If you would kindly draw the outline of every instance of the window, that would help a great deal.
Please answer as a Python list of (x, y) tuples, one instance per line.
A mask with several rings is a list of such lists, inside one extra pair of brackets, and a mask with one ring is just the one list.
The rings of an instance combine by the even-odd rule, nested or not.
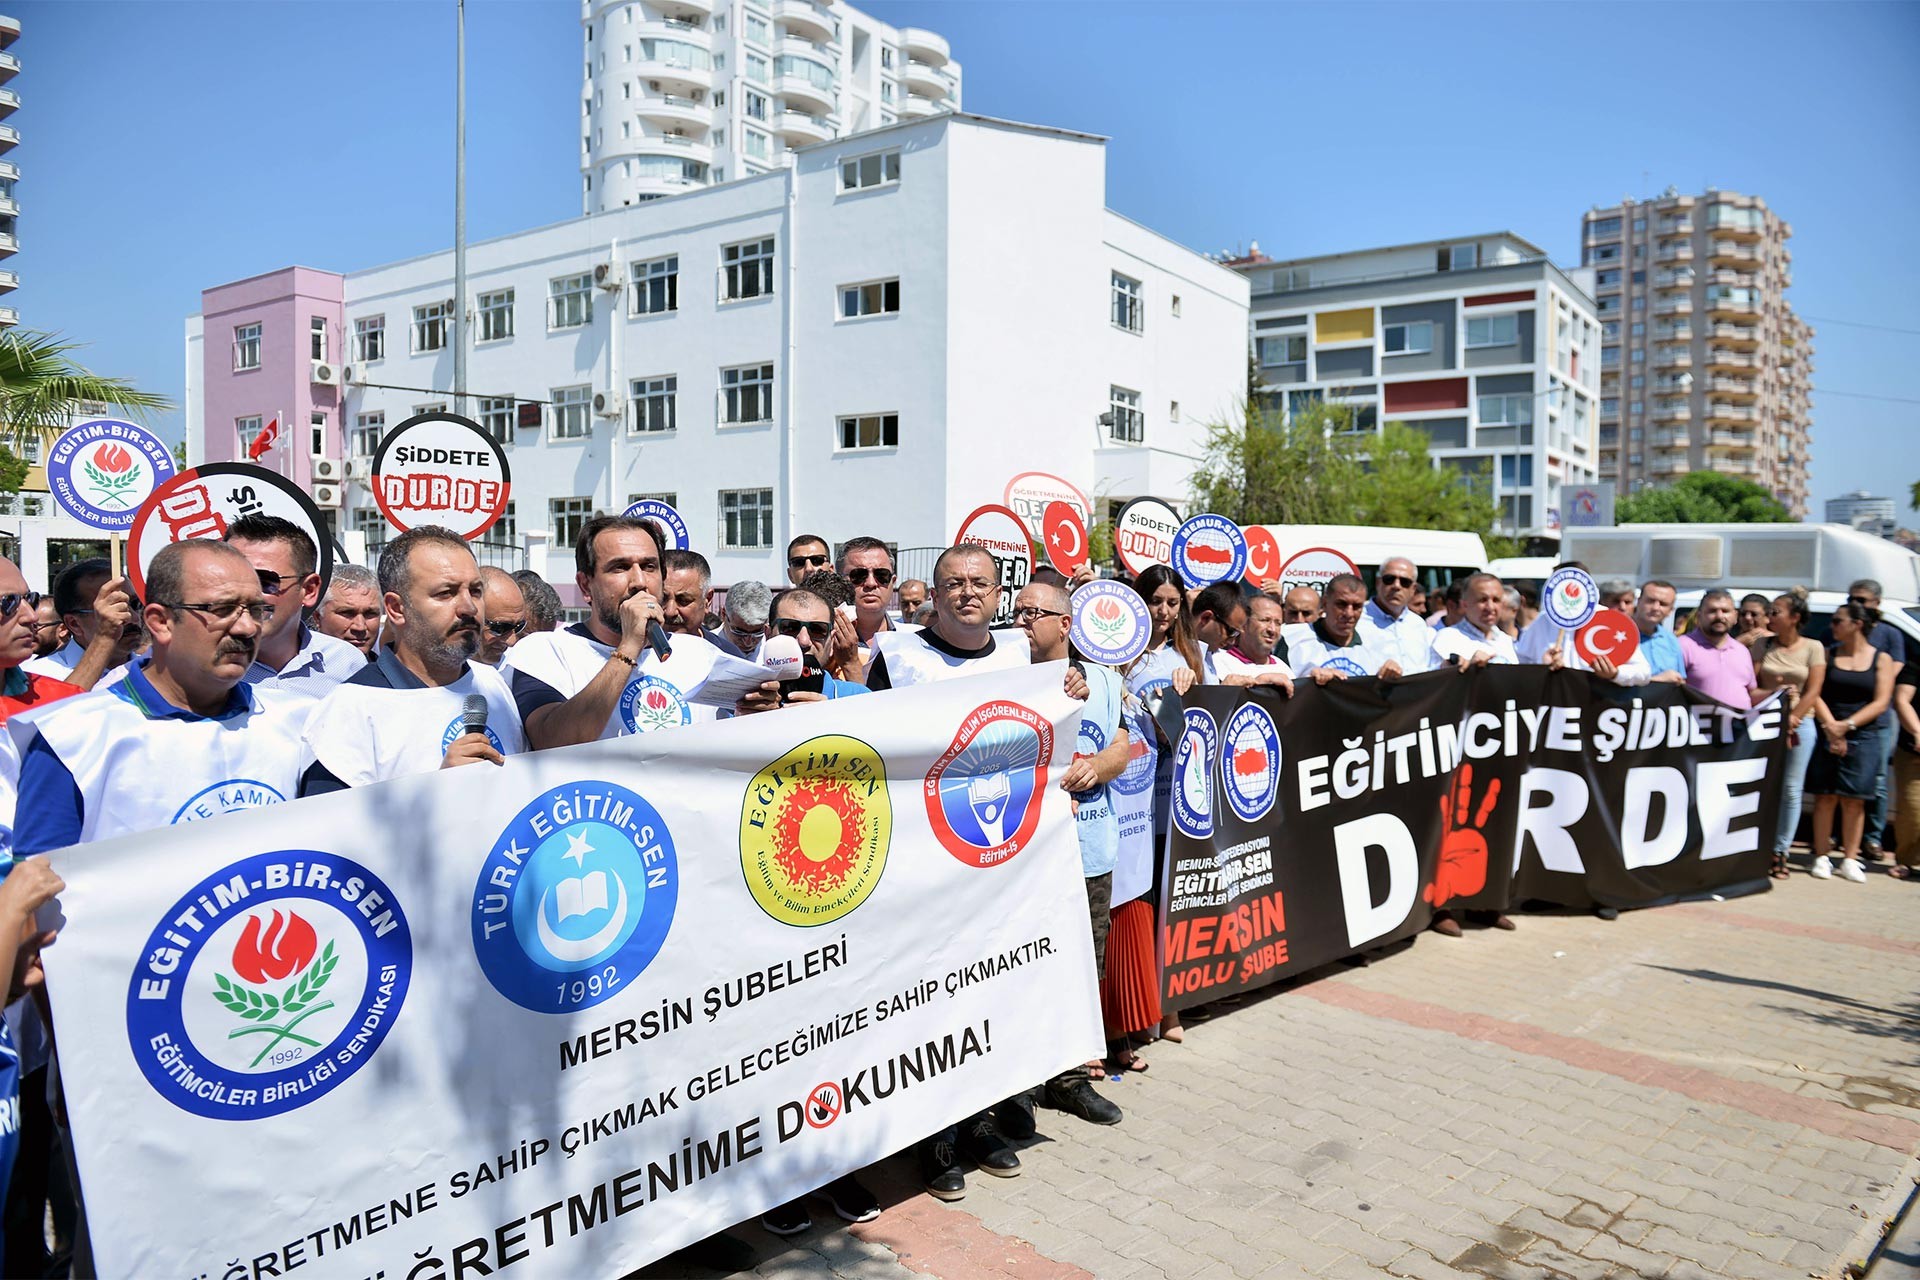
[(549, 288), (549, 328), (555, 330), (584, 326), (591, 321), (591, 297), (592, 279), (589, 272), (552, 279)]
[(1138, 334), (1143, 329), (1143, 312), (1141, 282), (1114, 271), (1111, 275), (1112, 304), (1111, 319), (1114, 326)]
[(892, 70), (894, 63), (894, 57), (893, 50), (889, 47), (883, 47), (880, 52), (881, 56), (881, 68), (884, 70)]
[(839, 433), (839, 449), (844, 451), (890, 448), (898, 446), (898, 414), (884, 414), (841, 417), (838, 421)]
[(900, 151), (894, 150), (841, 161), (841, 191), (853, 191), (894, 184), (900, 180)]
[(1621, 279), (1621, 271), (1617, 268), (1596, 271), (1596, 288), (1619, 287)]
[(719, 492), (721, 548), (730, 550), (767, 549), (773, 546), (772, 519), (772, 490), (767, 488), (744, 490), (723, 490)]
[(840, 293), (840, 318), (845, 319), (876, 315), (899, 313), (900, 308), (899, 281), (895, 279), (841, 287)]
[(1621, 219), (1616, 216), (1595, 220), (1589, 225), (1588, 232), (1590, 236), (1616, 236), (1620, 233), (1622, 225)]
[(591, 389), (588, 385), (555, 389), (551, 392), (552, 422), (550, 439), (580, 439), (590, 437)]
[(593, 513), (593, 500), (589, 497), (566, 497), (549, 499), (549, 520), (553, 536), (552, 545), (559, 547), (570, 547), (576, 543), (582, 526)]
[(686, 42), (668, 39), (651, 38), (640, 40), (641, 59), (646, 62), (660, 64), (677, 69), (710, 70), (713, 65), (713, 60), (707, 50)]
[(355, 322), (355, 347), (354, 358), (356, 363), (378, 361), (384, 359), (384, 315), (358, 318)]
[(1514, 345), (1518, 340), (1517, 325), (1518, 316), (1514, 314), (1467, 318), (1467, 348)]
[(240, 457), (247, 458), (251, 448), (263, 429), (263, 418), (258, 415), (236, 418), (236, 432), (238, 440)]
[(312, 412), (310, 416), (309, 456), (324, 456), (328, 454), (326, 429), (327, 419), (324, 412)]
[(769, 60), (764, 56), (748, 50), (744, 55), (744, 69), (747, 80), (766, 85), (770, 82)]
[(1619, 411), (1619, 399), (1615, 397), (1607, 397), (1602, 399), (1602, 416), (1617, 416)]
[(1527, 487), (1533, 485), (1533, 457), (1529, 455), (1510, 455), (1501, 455), (1501, 485), (1506, 488)]
[(235, 372), (260, 368), (262, 325), (258, 323), (236, 326), (234, 330), (233, 365)]
[(328, 358), (327, 323), (324, 317), (314, 316), (310, 318), (310, 360), (325, 362)]
[(1484, 395), (1479, 397), (1478, 405), (1480, 425), (1530, 425), (1533, 421), (1533, 397), (1525, 394), (1512, 395)]
[(1307, 351), (1307, 339), (1305, 334), (1259, 337), (1256, 344), (1259, 363), (1266, 368), (1289, 365), (1304, 365)]
[(1644, 285), (1646, 281), (1646, 272), (1643, 270), (1635, 270), (1631, 272), (1631, 282), (1635, 285)]
[[(1631, 326), (1631, 332), (1633, 337), (1644, 337), (1646, 330), (1645, 322), (1634, 322)], [(1617, 336), (1617, 322), (1615, 322), (1615, 333)]]
[[(1617, 341), (1620, 332), (1618, 321), (1607, 321), (1602, 325), (1603, 335), (1606, 341), (1610, 342)], [(1637, 330), (1642, 326), (1635, 325)]]
[(631, 380), (631, 409), (630, 430), (639, 433), (655, 433), (672, 432), (677, 429), (677, 376), (667, 376)]
[(787, 54), (777, 57), (776, 68), (779, 77), (804, 80), (815, 88), (831, 92), (834, 88), (835, 73), (827, 66), (808, 58)]
[(371, 458), (376, 452), (381, 437), (385, 431), (385, 412), (369, 412), (357, 414), (351, 442), (351, 456), (359, 458)]
[(1620, 246), (1616, 244), (1598, 246), (1594, 248), (1589, 260), (1594, 263), (1617, 261), (1620, 257)]
[(633, 263), (631, 267), (632, 290), (631, 315), (662, 314), (677, 311), (678, 255)]
[(1171, 297), (1171, 315), (1175, 318), (1179, 318), (1181, 314), (1181, 296), (1174, 293)]
[(1144, 416), (1140, 408), (1140, 393), (1117, 386), (1110, 386), (1110, 410), (1113, 420), (1108, 432), (1110, 443), (1137, 444), (1144, 442)]
[(29, 493), (23, 497), (23, 514), (29, 517), (38, 517), (46, 514), (46, 502), (44, 497)]
[(769, 237), (765, 239), (724, 246), (722, 250), (722, 301), (736, 301), (773, 294), (774, 249), (775, 239)]
[(1633, 219), (1633, 231), (1637, 234), (1644, 233), (1647, 228), (1647, 220), (1643, 217)]
[(480, 329), (478, 340), (482, 342), (497, 341), (511, 338), (514, 333), (514, 309), (515, 290), (509, 289), (481, 293), (478, 298)]
[(353, 529), (364, 534), (370, 543), (383, 542), (388, 535), (383, 513), (375, 506), (356, 508), (352, 515), (352, 525)]
[(748, 89), (745, 93), (745, 113), (748, 118), (765, 122), (768, 116), (768, 98), (763, 94)]
[(1423, 354), (1432, 352), (1433, 324), (1429, 320), (1399, 324), (1386, 325), (1383, 330), (1384, 350), (1386, 354)]
[(721, 373), (722, 404), (721, 421), (722, 425), (737, 425), (772, 421), (773, 365), (769, 363), (724, 369)]
[(412, 349), (415, 354), (443, 350), (448, 345), (448, 329), (452, 311), (452, 302), (442, 302), (413, 307)]
[(894, 101), (894, 85), (889, 81), (882, 81), (880, 86), (881, 92), (881, 101), (884, 103), (890, 103)]
[(515, 502), (511, 499), (506, 502), (503, 511), (498, 520), (485, 533), (485, 541), (497, 543), (514, 543), (518, 541), (517, 519)]
[(413, 406), (410, 417), (427, 414), (437, 414), (444, 413), (447, 407), (445, 402), (431, 402)]
[(1478, 245), (1471, 243), (1443, 247), (1437, 251), (1437, 270), (1442, 271), (1456, 271), (1474, 268), (1479, 265)]
[(744, 38), (763, 45), (769, 44), (770, 26), (766, 19), (748, 11), (743, 16), (742, 33)]
[(502, 444), (513, 443), (514, 417), (514, 400), (510, 397), (482, 397), (479, 401), (479, 423), (494, 440)]
[(1176, 423), (1180, 421), (1180, 406), (1178, 401), (1170, 401), (1168, 417), (1169, 421)]

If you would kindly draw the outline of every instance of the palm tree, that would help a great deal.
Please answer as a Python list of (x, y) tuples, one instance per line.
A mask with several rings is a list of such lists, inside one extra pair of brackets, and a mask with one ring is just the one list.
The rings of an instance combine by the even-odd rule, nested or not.
[(0, 441), (15, 446), (35, 435), (44, 437), (65, 429), (77, 409), (85, 402), (101, 404), (138, 415), (172, 407), (167, 397), (137, 389), (125, 380), (97, 376), (69, 360), (66, 355), (81, 344), (62, 340), (58, 335), (10, 329), (0, 334)]

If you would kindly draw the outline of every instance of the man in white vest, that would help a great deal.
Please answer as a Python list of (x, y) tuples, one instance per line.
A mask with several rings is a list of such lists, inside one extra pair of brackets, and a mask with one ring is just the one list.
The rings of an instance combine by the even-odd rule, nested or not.
[(1029, 655), (1024, 636), (1013, 632), (994, 633), (989, 627), (998, 609), (1001, 591), (999, 570), (991, 553), (976, 544), (959, 544), (944, 551), (936, 562), (934, 573), (935, 622), (924, 630), (897, 631), (875, 649), (866, 669), (869, 689), (882, 690), (1028, 665)]
[(690, 700), (710, 674), (721, 651), (700, 636), (661, 633), (669, 647), (664, 657), (649, 640), (649, 624), (663, 624), (663, 536), (651, 522), (624, 516), (596, 515), (585, 523), (575, 544), (576, 583), (590, 605), (588, 621), (561, 630), (527, 636), (508, 651), (500, 670), (508, 676), (530, 747), (544, 749), (715, 720), (715, 708), (694, 705)]
[(152, 639), (151, 653), (130, 663), (124, 680), (10, 719), (7, 725), (21, 758), (15, 849), (22, 856), (286, 800), (297, 792), (301, 731), (312, 701), (246, 685), (243, 678), (256, 659), (258, 642), (274, 607), (263, 595), (259, 576), (242, 553), (219, 542), (189, 541), (162, 547), (147, 572), (143, 620)]
[[(482, 574), (466, 541), (449, 529), (424, 525), (404, 533), (384, 546), (378, 568), (387, 633), (392, 641), (313, 712), (306, 729), (300, 795), (320, 794), (431, 770), (478, 763), (503, 764), (505, 755), (526, 751), (513, 694), (497, 669), (475, 660), (481, 641)], [(486, 709), (476, 728), (468, 723), (468, 698), (478, 695)]]
[(276, 611), (260, 636), (256, 660), (245, 677), (247, 683), (286, 691), (313, 699), (322, 698), (365, 666), (365, 654), (348, 642), (313, 629), (307, 624), (306, 613), (319, 605), (322, 588), (316, 546), (309, 533), (285, 518), (255, 513), (239, 517), (228, 526), (224, 540), (247, 558), (259, 575), (263, 592)]
[(1357, 624), (1357, 630), (1363, 644), (1395, 663), (1403, 675), (1417, 675), (1435, 666), (1432, 648), (1432, 630), (1410, 605), (1419, 586), (1417, 569), (1411, 559), (1395, 555), (1380, 565), (1375, 580), (1373, 597), (1367, 602)]

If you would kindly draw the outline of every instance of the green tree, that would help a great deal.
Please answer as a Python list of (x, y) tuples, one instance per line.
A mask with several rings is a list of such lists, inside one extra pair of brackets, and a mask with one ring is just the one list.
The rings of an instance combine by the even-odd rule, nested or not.
[(1763, 487), (1751, 481), (1709, 472), (1694, 472), (1671, 485), (1619, 498), (1616, 507), (1616, 519), (1621, 523), (1661, 523), (1792, 522), (1792, 514)]
[(1293, 524), (1346, 523), (1347, 491), (1360, 474), (1359, 459), (1347, 433), (1350, 410), (1318, 403), (1293, 415), (1290, 421), (1255, 401), (1244, 408), (1239, 420), (1209, 424), (1202, 459), (1191, 480), (1193, 509), (1220, 514), (1240, 524), (1269, 523)]
[[(0, 334), (0, 440), (15, 449), (34, 435), (45, 439), (66, 428), (77, 405), (90, 401), (137, 416), (170, 407), (171, 402), (162, 396), (139, 390), (126, 380), (96, 376), (67, 357), (79, 345), (50, 334), (12, 329)], [(4, 483), (14, 472), (0, 469), (0, 486), (15, 491), (21, 480)]]
[(1490, 529), (1498, 513), (1483, 471), (1473, 478), (1450, 466), (1435, 466), (1429, 455), (1427, 434), (1398, 422), (1388, 422), (1380, 433), (1364, 438), (1358, 447), (1364, 466), (1348, 498), (1352, 510), (1346, 524), (1483, 532)]

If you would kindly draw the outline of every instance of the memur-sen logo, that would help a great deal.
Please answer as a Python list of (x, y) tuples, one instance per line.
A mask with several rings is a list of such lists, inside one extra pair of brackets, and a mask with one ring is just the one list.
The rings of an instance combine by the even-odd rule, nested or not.
[(386, 883), (355, 861), (334, 855), (296, 849), (256, 855), (230, 865), (199, 883), (169, 907), (147, 941), (130, 982), (127, 1013), (130, 1044), (139, 1067), (157, 1093), (182, 1109), (207, 1118), (244, 1121), (282, 1114), (316, 1100), (348, 1079), (372, 1058), (399, 1015), (411, 979), (412, 945), (407, 919)]
[(747, 887), (762, 911), (783, 924), (808, 927), (840, 919), (860, 906), (871, 894), (885, 872), (893, 819), (883, 760), (868, 743), (843, 735), (824, 735), (800, 743), (757, 772), (743, 797), (740, 827), (740, 858)]
[(1281, 747), (1276, 728), (1268, 712), (1256, 702), (1242, 703), (1228, 718), (1224, 732), (1225, 747), (1220, 754), (1225, 796), (1230, 810), (1243, 822), (1256, 822), (1270, 811), (1278, 796), (1280, 771)]
[(675, 686), (660, 678), (649, 674), (638, 674), (629, 681), (619, 702), (619, 714), (628, 732), (641, 733), (688, 724), (692, 720), (691, 706)]
[(923, 793), (930, 826), (940, 845), (965, 865), (982, 868), (1005, 863), (1027, 846), (1037, 828), (1044, 801), (1046, 771), (1053, 753), (1052, 723), (1029, 707), (1006, 700), (980, 705), (967, 715), (949, 746), (925, 777)]
[(563, 1014), (602, 1003), (646, 969), (665, 943), (677, 906), (677, 857), (671, 834), (657, 810), (638, 794), (612, 783), (585, 780), (551, 789), (523, 808), (500, 836), (480, 870), (473, 897), (472, 938), (482, 970), (499, 994), (534, 1012)]

